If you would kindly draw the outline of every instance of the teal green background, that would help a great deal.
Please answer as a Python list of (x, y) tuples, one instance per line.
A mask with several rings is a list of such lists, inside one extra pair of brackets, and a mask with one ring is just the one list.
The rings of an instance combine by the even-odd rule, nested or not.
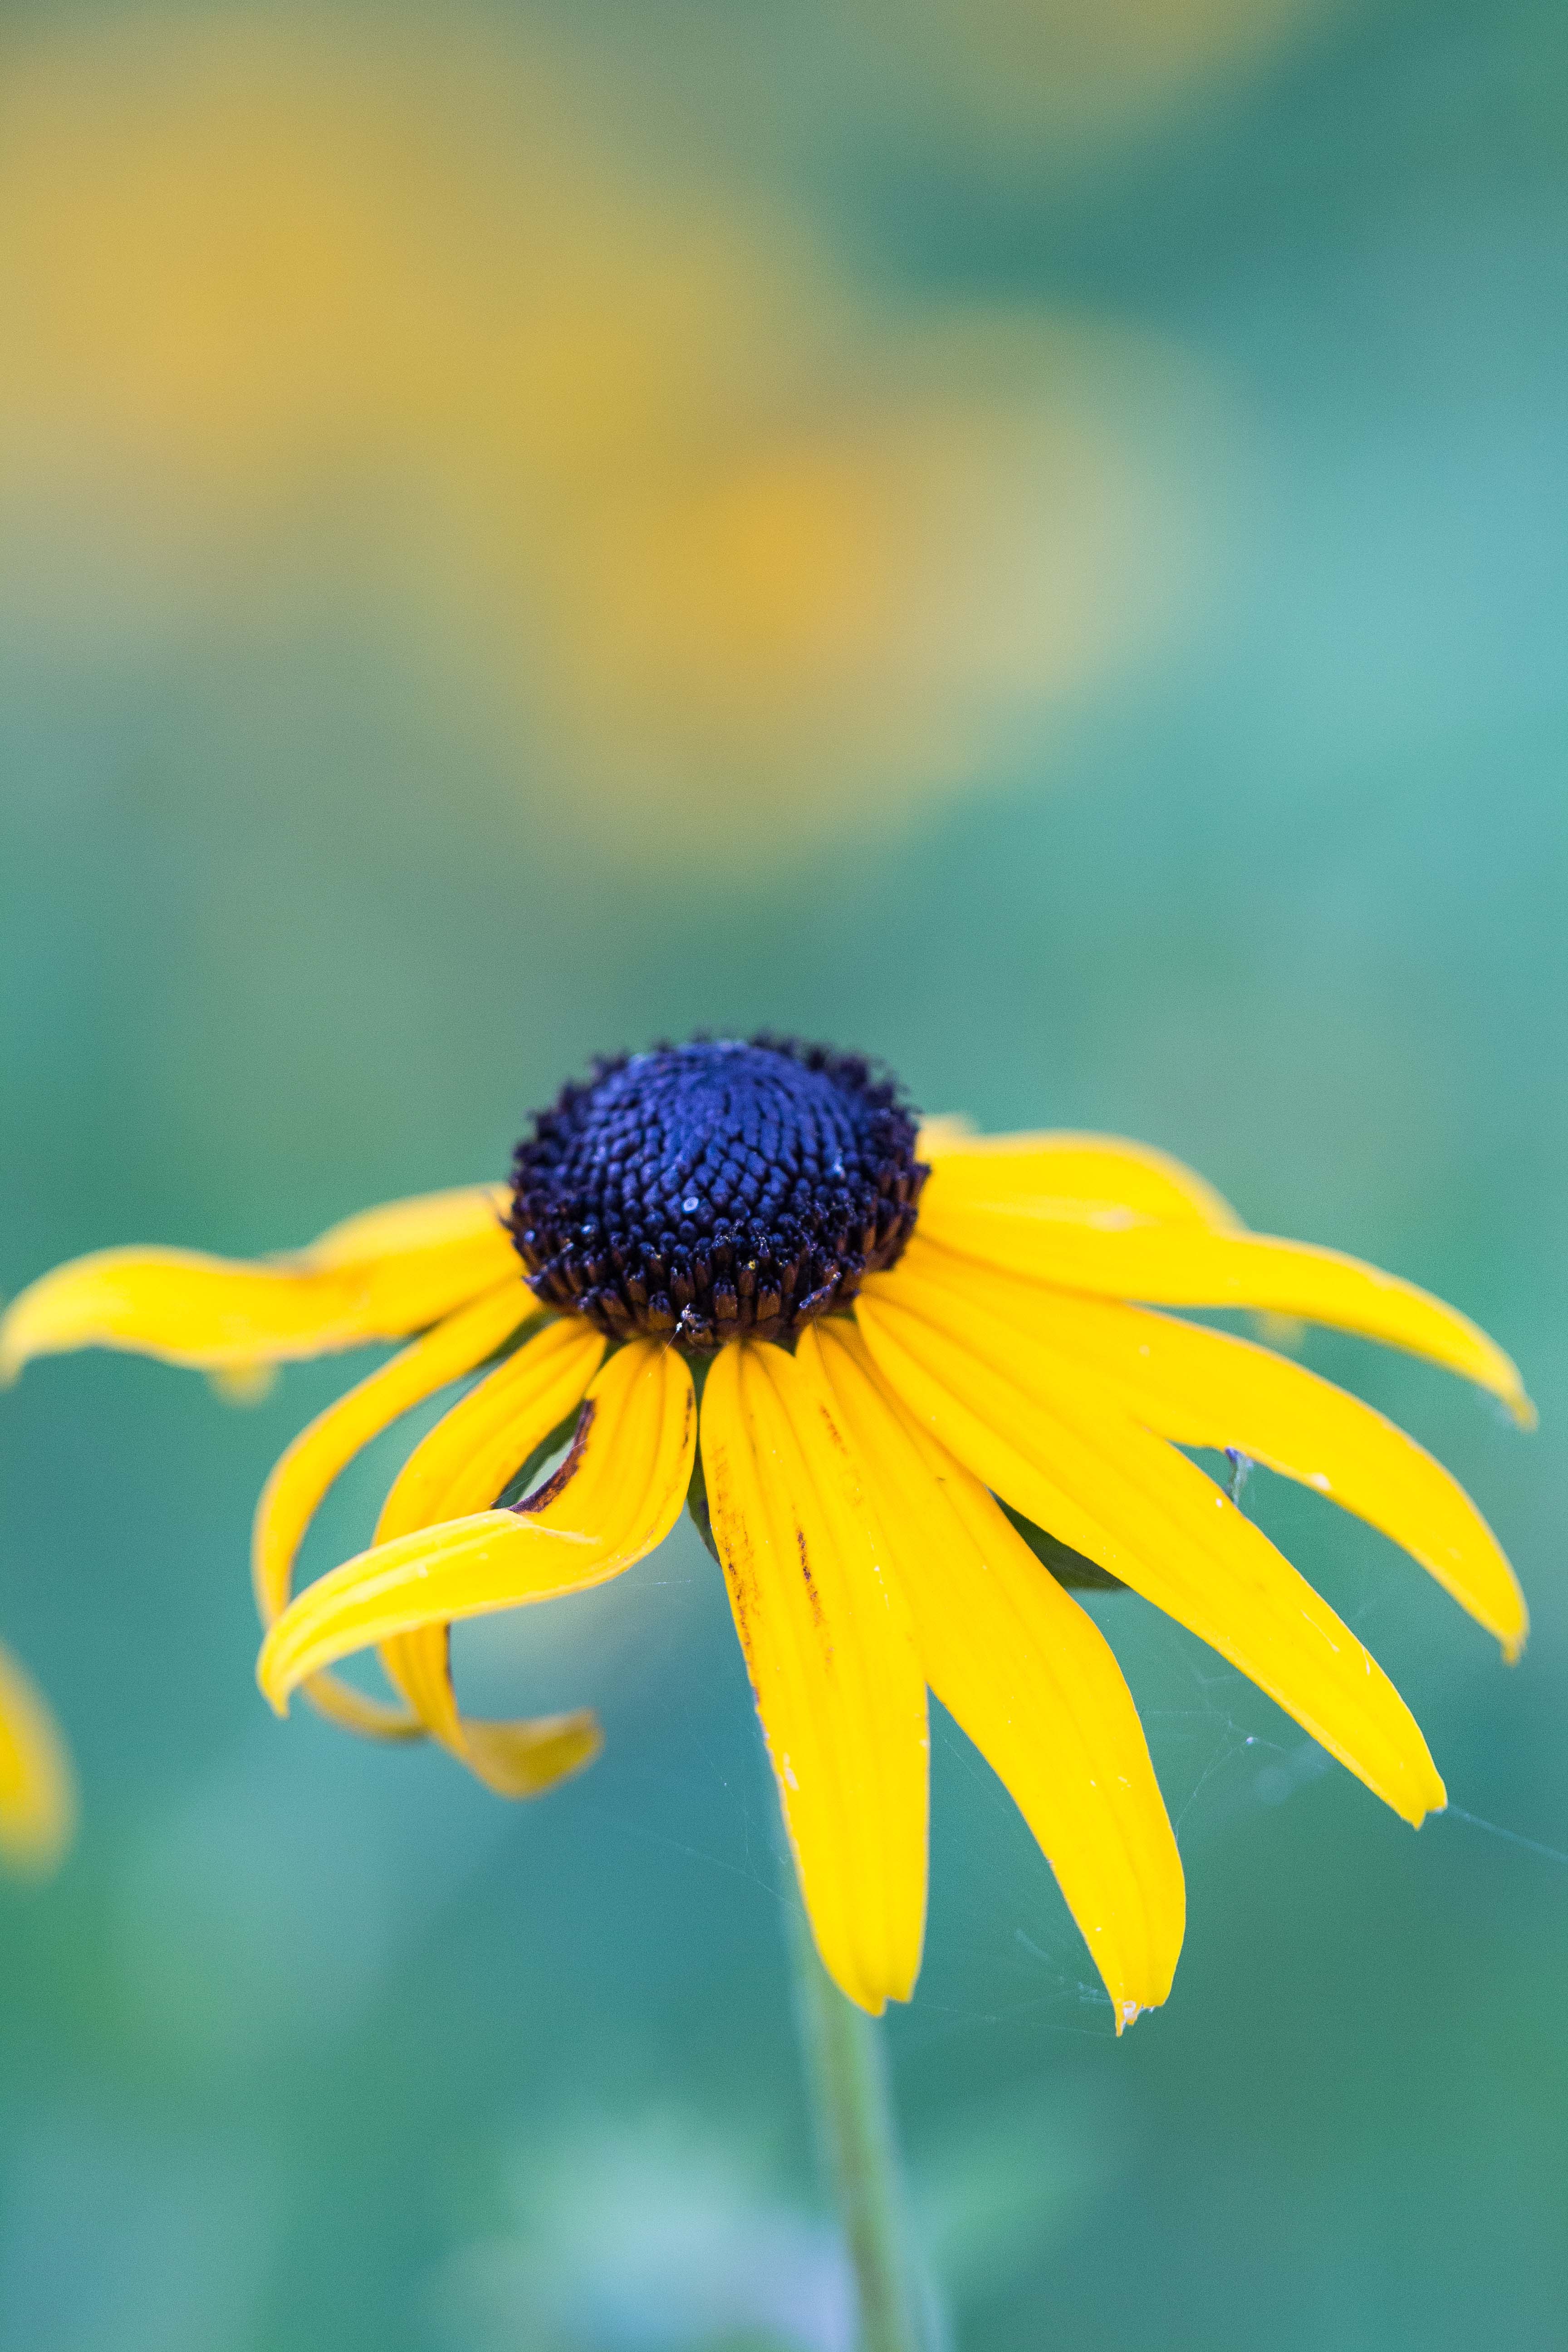
[[(1244, 78), (1174, 102), (1139, 135), (1049, 170), (1007, 163), (836, 64), (829, 22), (760, 5), (721, 14), (779, 70), (772, 171), (869, 288), (1101, 310), (1165, 336), (1229, 385), (1247, 443), (1218, 583), (1181, 651), (1078, 701), (951, 804), (858, 835), (631, 862), (538, 806), (487, 733), (465, 734), (375, 612), (327, 599), (254, 638), (226, 625), (153, 653), (41, 625), (0, 645), (0, 1289), (76, 1251), (141, 1236), (241, 1252), (285, 1247), (365, 1202), (500, 1173), (526, 1114), (593, 1053), (697, 1027), (785, 1026), (885, 1055), (925, 1108), (1145, 1136), (1201, 1167), (1257, 1225), (1359, 1251), (1461, 1303), (1521, 1360), (1542, 1417), (1532, 1439), (1436, 1370), (1318, 1334), (1304, 1350), (1430, 1443), (1477, 1496), (1521, 1569), (1535, 1631), (1518, 1670), (1382, 1538), (1259, 1473), (1247, 1504), (1374, 1648), (1425, 1725), (1453, 1803), (1415, 1836), (1222, 1664), (1131, 1597), (1091, 1601), (1137, 1692), (1189, 1874), (1190, 1930), (1172, 2002), (1121, 2042), (1047, 1869), (973, 1752), (938, 1722), (929, 1957), (889, 2039), (922, 2228), (964, 2352), (1383, 2352), (1560, 2345), (1568, 2305), (1568, 1620), (1562, 1579), (1568, 1363), (1568, 19), (1530, 0), (1378, 0), (1320, 24)], [(258, 1699), (245, 1546), (252, 1500), (275, 1454), (363, 1361), (300, 1367), (247, 1412), (159, 1365), (90, 1354), (37, 1365), (0, 1405), (0, 1624), (56, 1702), (81, 1768), (83, 1833), (54, 1884), (0, 1889), (0, 2342), (26, 2352), (706, 2352), (842, 2347), (842, 2284), (813, 2171), (790, 2032), (773, 1806), (721, 1589), (690, 1529), (604, 1593), (463, 1638), (464, 1690), (504, 1712), (592, 1701), (609, 1735), (594, 1771), (541, 1804), (508, 1810), (429, 1752), (380, 1752)], [(383, 1445), (342, 1482), (310, 1543), (316, 1569), (362, 1542), (395, 1452)], [(578, 20), (609, 81), (648, 72), (631, 16), (603, 6)], [(710, 105), (689, 10), (652, 79)]]

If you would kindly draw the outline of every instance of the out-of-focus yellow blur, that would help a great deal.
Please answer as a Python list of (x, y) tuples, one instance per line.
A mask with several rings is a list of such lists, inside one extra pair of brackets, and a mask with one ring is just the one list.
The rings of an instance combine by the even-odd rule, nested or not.
[[(0, 57), (0, 603), (56, 631), (228, 626), (332, 593), (358, 604), (516, 750), (520, 795), (564, 821), (614, 822), (628, 847), (831, 829), (963, 784), (1058, 698), (1134, 655), (1162, 625), (1194, 553), (1176, 460), (1205, 396), (1168, 353), (1099, 325), (967, 311), (898, 310), (847, 285), (799, 224), (647, 151), (628, 153), (561, 54), (453, 16), (435, 41), (404, 26), (144, 22), (12, 44)], [(1200, 16), (1237, 16), (1242, 0), (1209, 0)]]

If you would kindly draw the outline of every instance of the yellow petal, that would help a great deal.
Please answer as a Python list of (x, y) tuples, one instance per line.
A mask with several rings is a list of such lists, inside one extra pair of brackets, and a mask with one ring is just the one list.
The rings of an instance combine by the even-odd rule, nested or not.
[(461, 1517), (489, 1507), (537, 1446), (583, 1400), (605, 1355), (605, 1339), (581, 1318), (567, 1315), (553, 1321), (475, 1385), (414, 1449), (391, 1487), (374, 1531), (377, 1544), (449, 1517)]
[(374, 1547), (313, 1584), (297, 1598), (266, 1636), (257, 1671), (262, 1690), (280, 1713), (302, 1679), (359, 1648), (431, 1626), (585, 1589), (617, 1574), (662, 1540), (684, 1505), (694, 1450), (696, 1406), (689, 1371), (679, 1354), (653, 1341), (634, 1341), (611, 1357), (592, 1386), (571, 1462), (565, 1470), (515, 1511), (489, 1510), (435, 1525)]
[(916, 1157), (929, 1164), (944, 1154), (963, 1149), (974, 1141), (976, 1135), (973, 1121), (964, 1113), (931, 1114), (921, 1120), (917, 1135)]
[[(296, 1437), (275, 1465), (260, 1497), (253, 1525), (251, 1573), (262, 1623), (270, 1625), (289, 1602), (294, 1562), (307, 1528), (328, 1489), (348, 1461), (400, 1415), (480, 1362), (542, 1310), (519, 1276), (447, 1318), (331, 1405)], [(312, 1682), (307, 1694), (321, 1711), (346, 1727), (377, 1738), (419, 1737), (422, 1726), (401, 1706), (390, 1706), (325, 1675)]]
[(208, 1373), (208, 1382), (215, 1394), (226, 1403), (237, 1408), (247, 1408), (260, 1404), (269, 1397), (277, 1385), (278, 1369), (274, 1363), (259, 1361), (247, 1363), (234, 1363), (216, 1367)]
[[(278, 1461), (264, 1488), (254, 1522), (252, 1564), (258, 1605), (265, 1623), (270, 1624), (288, 1602), (293, 1563), (307, 1528), (327, 1490), (348, 1462), (405, 1412), (476, 1367), (542, 1309), (519, 1277), (454, 1314), (335, 1402), (295, 1438)], [(501, 1369), (510, 1372), (521, 1355)]]
[(1069, 1290), (1160, 1304), (1249, 1307), (1320, 1322), (1396, 1345), (1441, 1363), (1500, 1394), (1522, 1423), (1534, 1418), (1517, 1370), (1507, 1356), (1468, 1318), (1413, 1285), (1333, 1250), (1241, 1232), (1222, 1232), (1195, 1223), (1134, 1222), (1117, 1231), (1027, 1206), (943, 1205), (940, 1198), (921, 1205), (921, 1234), (958, 1254), (1030, 1279)]
[(48, 1707), (33, 1682), (9, 1653), (0, 1647), (0, 1855), (13, 1869), (39, 1874), (55, 1867), (69, 1841), (77, 1814), (74, 1780), (65, 1745)]
[(918, 1646), (931, 1687), (1005, 1783), (1047, 1856), (1109, 1991), (1119, 2031), (1140, 2011), (1167, 1997), (1184, 1928), (1184, 1890), (1181, 1864), (1134, 1705), (1112, 1653), (1091, 1619), (1043, 1569), (978, 1481), (897, 1405), (854, 1326), (836, 1317), (810, 1328), (800, 1339), (795, 1360), (826, 1397), (867, 1487), (871, 1513), (887, 1543), (914, 1620)]
[[(495, 1215), (489, 1187), (434, 1198), (446, 1204), (437, 1214), (428, 1201), (394, 1203), (351, 1220), (294, 1258), (240, 1263), (184, 1249), (135, 1246), (105, 1250), (71, 1261), (39, 1278), (20, 1294), (0, 1321), (0, 1380), (11, 1380), (32, 1358), (92, 1345), (145, 1353), (174, 1363), (210, 1370), (242, 1369), (336, 1350), (421, 1329), (519, 1272), (515, 1252)], [(374, 1255), (369, 1246), (379, 1234), (387, 1247)]]
[(581, 1709), (544, 1717), (496, 1722), (459, 1716), (451, 1680), (448, 1626), (444, 1622), (423, 1627), (382, 1644), (381, 1657), (423, 1727), (498, 1794), (513, 1800), (538, 1796), (593, 1762), (603, 1748), (603, 1735), (592, 1710)]
[(982, 1309), (932, 1297), (896, 1304), (874, 1279), (856, 1310), (874, 1359), (902, 1402), (994, 1493), (1184, 1623), (1261, 1686), (1400, 1814), (1414, 1823), (1446, 1801), (1442, 1786), (1414, 1717), (1368, 1652), (1266, 1538), (1193, 1463), (1132, 1421), (1113, 1389), (1085, 1364), (1057, 1359)]
[(604, 1748), (603, 1733), (593, 1711), (584, 1707), (549, 1717), (499, 1722), (463, 1717), (463, 1759), (479, 1780), (501, 1797), (519, 1800), (540, 1796), (593, 1764)]
[[(304, 1262), (317, 1269), (363, 1264), (431, 1250), (482, 1243), (493, 1244), (507, 1211), (508, 1189), (502, 1184), (460, 1187), (403, 1199), (360, 1212), (327, 1229), (300, 1255)], [(502, 1240), (509, 1252), (511, 1245), (503, 1232)]]
[[(378, 1546), (440, 1521), (471, 1515), (487, 1507), (543, 1441), (581, 1401), (604, 1355), (605, 1340), (586, 1323), (568, 1316), (553, 1323), (490, 1374), (448, 1412), (409, 1457), (388, 1496), (374, 1534)], [(594, 1759), (603, 1743), (591, 1711), (534, 1723), (487, 1724), (460, 1717), (451, 1682), (447, 1625), (436, 1622), (391, 1639), (380, 1648), (383, 1666), (427, 1730), (500, 1794), (531, 1795)]]
[(925, 1909), (928, 1757), (924, 1681), (905, 1603), (859, 1501), (854, 1472), (818, 1392), (783, 1350), (756, 1343), (731, 1343), (714, 1359), (704, 1392), (701, 1429), (703, 1471), (711, 1525), (780, 1793), (808, 1915), (826, 1967), (847, 1996), (872, 2013), (910, 1993), (919, 1965)]
[(1090, 1204), (1102, 1210), (1118, 1208), (1156, 1220), (1238, 1228), (1240, 1222), (1229, 1205), (1207, 1181), (1167, 1153), (1121, 1138), (1066, 1130), (1028, 1132), (984, 1137), (954, 1131), (951, 1121), (921, 1129), (920, 1154), (934, 1163), (922, 1200), (944, 1209), (973, 1203), (1016, 1207), (1029, 1202)]
[(1409, 1551), (1516, 1657), (1522, 1645), (1529, 1619), (1518, 1581), (1489, 1528), (1456, 1480), (1410, 1437), (1367, 1404), (1302, 1368), (1251, 1342), (1133, 1307), (1094, 1300), (1011, 1280), (916, 1239), (901, 1266), (910, 1304), (932, 1289), (972, 1300), (1054, 1352), (1088, 1364), (1114, 1384), (1132, 1416), (1159, 1434), (1184, 1445), (1237, 1449), (1357, 1513)]

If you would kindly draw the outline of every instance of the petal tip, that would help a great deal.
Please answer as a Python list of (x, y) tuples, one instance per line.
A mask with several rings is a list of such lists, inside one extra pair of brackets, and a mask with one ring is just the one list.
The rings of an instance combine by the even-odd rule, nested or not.
[(1434, 1816), (1446, 1811), (1448, 1801), (1445, 1784), (1434, 1770), (1429, 1787), (1419, 1799), (1415, 1800), (1413, 1809), (1404, 1815), (1412, 1827), (1418, 1830), (1428, 1816)]
[(248, 1408), (265, 1402), (278, 1384), (279, 1366), (266, 1359), (213, 1367), (206, 1375), (211, 1391), (224, 1403), (237, 1408)]
[(291, 1685), (277, 1668), (276, 1658), (269, 1635), (258, 1657), (256, 1672), (257, 1684), (263, 1696), (277, 1717), (286, 1718), (289, 1713)]

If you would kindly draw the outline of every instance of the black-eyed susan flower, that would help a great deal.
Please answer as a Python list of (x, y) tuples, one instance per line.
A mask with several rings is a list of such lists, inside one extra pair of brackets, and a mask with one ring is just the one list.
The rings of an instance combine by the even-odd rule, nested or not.
[(0, 1864), (21, 1874), (42, 1874), (56, 1866), (71, 1837), (76, 1811), (74, 1780), (67, 1749), (50, 1709), (32, 1680), (9, 1651), (0, 1646)]
[[(1051, 1863), (1122, 2023), (1167, 1994), (1184, 1929), (1184, 1876), (1135, 1707), (1110, 1649), (1069, 1583), (1125, 1585), (1203, 1637), (1412, 1824), (1445, 1797), (1415, 1719), (1361, 1642), (1184, 1449), (1231, 1448), (1326, 1495), (1394, 1537), (1515, 1655), (1527, 1628), (1520, 1589), (1486, 1523), (1447, 1473), (1380, 1413), (1268, 1348), (1163, 1311), (1184, 1306), (1248, 1307), (1332, 1325), (1414, 1349), (1529, 1410), (1514, 1366), (1470, 1321), (1412, 1286), (1334, 1252), (1251, 1234), (1205, 1183), (1160, 1153), (1117, 1139), (1057, 1132), (981, 1139), (945, 1121), (918, 1130), (895, 1086), (862, 1059), (769, 1038), (689, 1044), (603, 1063), (535, 1120), (511, 1182), (374, 1209), (288, 1260), (241, 1266), (181, 1251), (111, 1250), (59, 1269), (18, 1298), (0, 1329), (0, 1368), (88, 1342), (138, 1349), (234, 1378), (297, 1355), (420, 1335), (310, 1426), (280, 1459), (258, 1507), (253, 1567), (267, 1633), (258, 1674), (277, 1706), (302, 1684), (329, 1713), (373, 1733), (436, 1736), (498, 1790), (531, 1794), (589, 1760), (599, 1735), (583, 1712), (531, 1723), (473, 1723), (458, 1712), (447, 1665), (454, 1621), (598, 1585), (657, 1546), (689, 1500), (722, 1567), (819, 1951), (842, 1990), (868, 2011), (911, 1991), (921, 1948), (927, 1874), (928, 1688), (937, 1696), (1005, 1781)], [(294, 1558), (314, 1509), (342, 1465), (413, 1403), (478, 1373), (395, 1479), (370, 1549), (289, 1600)], [(330, 1669), (375, 1643), (400, 1703), (369, 1700)]]

